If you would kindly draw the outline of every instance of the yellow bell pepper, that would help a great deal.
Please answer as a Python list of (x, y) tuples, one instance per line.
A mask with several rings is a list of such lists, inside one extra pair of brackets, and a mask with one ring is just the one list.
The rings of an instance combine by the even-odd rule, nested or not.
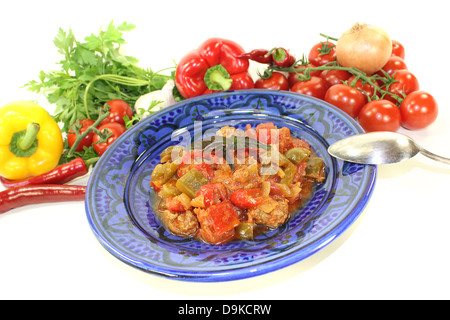
[(57, 166), (63, 151), (63, 140), (60, 128), (56, 122), (48, 113), (44, 108), (30, 101), (18, 101), (7, 104), (0, 108), (0, 175), (8, 179), (16, 180), (38, 175), (45, 173), (53, 169)]

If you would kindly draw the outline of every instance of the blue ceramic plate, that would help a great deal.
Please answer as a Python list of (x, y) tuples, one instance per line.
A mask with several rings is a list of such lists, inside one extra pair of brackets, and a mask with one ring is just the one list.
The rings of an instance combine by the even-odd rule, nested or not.
[[(367, 203), (373, 189), (376, 177), (376, 167), (343, 162), (328, 155), (327, 149), (330, 144), (347, 136), (364, 132), (354, 120), (338, 109), (320, 100), (295, 93), (269, 90), (248, 90), (216, 93), (186, 100), (149, 116), (122, 135), (103, 155), (91, 174), (86, 195), (86, 212), (91, 228), (104, 247), (117, 258), (135, 267), (151, 273), (180, 280), (199, 281), (225, 281), (246, 278), (274, 271), (300, 261), (313, 254), (331, 242), (350, 226), (360, 214)], [(166, 231), (155, 217), (154, 210), (155, 203), (149, 184), (152, 170), (160, 161), (159, 154), (168, 146), (196, 139), (197, 134), (227, 125), (242, 128), (247, 124), (256, 125), (265, 122), (272, 122), (279, 127), (288, 127), (293, 135), (309, 142), (316, 154), (325, 160), (327, 179), (317, 187), (311, 200), (282, 227), (252, 240), (236, 240), (220, 246), (209, 245), (196, 240), (177, 237)]]

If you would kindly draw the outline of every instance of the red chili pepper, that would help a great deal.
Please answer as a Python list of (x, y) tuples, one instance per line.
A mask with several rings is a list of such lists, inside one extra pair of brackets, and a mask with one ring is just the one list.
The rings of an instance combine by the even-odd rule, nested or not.
[(245, 52), (241, 46), (230, 40), (216, 38), (212, 38), (207, 40), (196, 49), (190, 52), (181, 59), (177, 66), (175, 78), (177, 88), (184, 98), (191, 98), (211, 92), (217, 91), (254, 88), (254, 84), (252, 79), (248, 72), (249, 63), (248, 59), (241, 59), (237, 57)]
[(263, 49), (255, 49), (247, 53), (241, 55), (237, 57), (243, 59), (248, 59), (261, 63), (267, 64), (271, 64), (273, 61), (272, 55), (269, 52), (269, 50)]
[(283, 48), (279, 47), (272, 50), (272, 54), (273, 62), (276, 65), (280, 67), (288, 67), (292, 66), (295, 62), (295, 57), (289, 53), (289, 51)]
[(0, 213), (4, 213), (12, 209), (27, 205), (43, 203), (74, 201), (80, 201), (85, 199), (86, 186), (70, 185), (44, 184), (46, 185), (34, 185), (15, 187), (0, 192)]
[(0, 176), (0, 180), (5, 187), (8, 188), (31, 185), (50, 184), (63, 184), (68, 182), (76, 178), (84, 175), (88, 173), (88, 169), (84, 161), (79, 157), (66, 164), (61, 165), (50, 171), (44, 174), (37, 176), (35, 176), (20, 180), (10, 180)]

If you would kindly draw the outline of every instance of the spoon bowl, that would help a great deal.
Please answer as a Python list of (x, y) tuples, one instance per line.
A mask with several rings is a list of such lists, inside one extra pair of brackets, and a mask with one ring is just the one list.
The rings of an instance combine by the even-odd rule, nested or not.
[(411, 158), (420, 153), (434, 160), (450, 164), (450, 159), (439, 156), (428, 151), (423, 148), (407, 136), (402, 134), (382, 131), (383, 132), (373, 132), (354, 135), (336, 142), (329, 146), (328, 150), (329, 154), (335, 157), (346, 161), (363, 164), (387, 164), (400, 162)]

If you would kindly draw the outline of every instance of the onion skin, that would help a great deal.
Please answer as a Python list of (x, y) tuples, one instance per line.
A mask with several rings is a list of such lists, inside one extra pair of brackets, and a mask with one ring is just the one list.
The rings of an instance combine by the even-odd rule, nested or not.
[(337, 43), (336, 48), (336, 53), (337, 61), (344, 67), (354, 67), (370, 75), (378, 71), (386, 64), (392, 53), (392, 41), (388, 34), (381, 28), (371, 25), (356, 23), (353, 27), (342, 34)]

